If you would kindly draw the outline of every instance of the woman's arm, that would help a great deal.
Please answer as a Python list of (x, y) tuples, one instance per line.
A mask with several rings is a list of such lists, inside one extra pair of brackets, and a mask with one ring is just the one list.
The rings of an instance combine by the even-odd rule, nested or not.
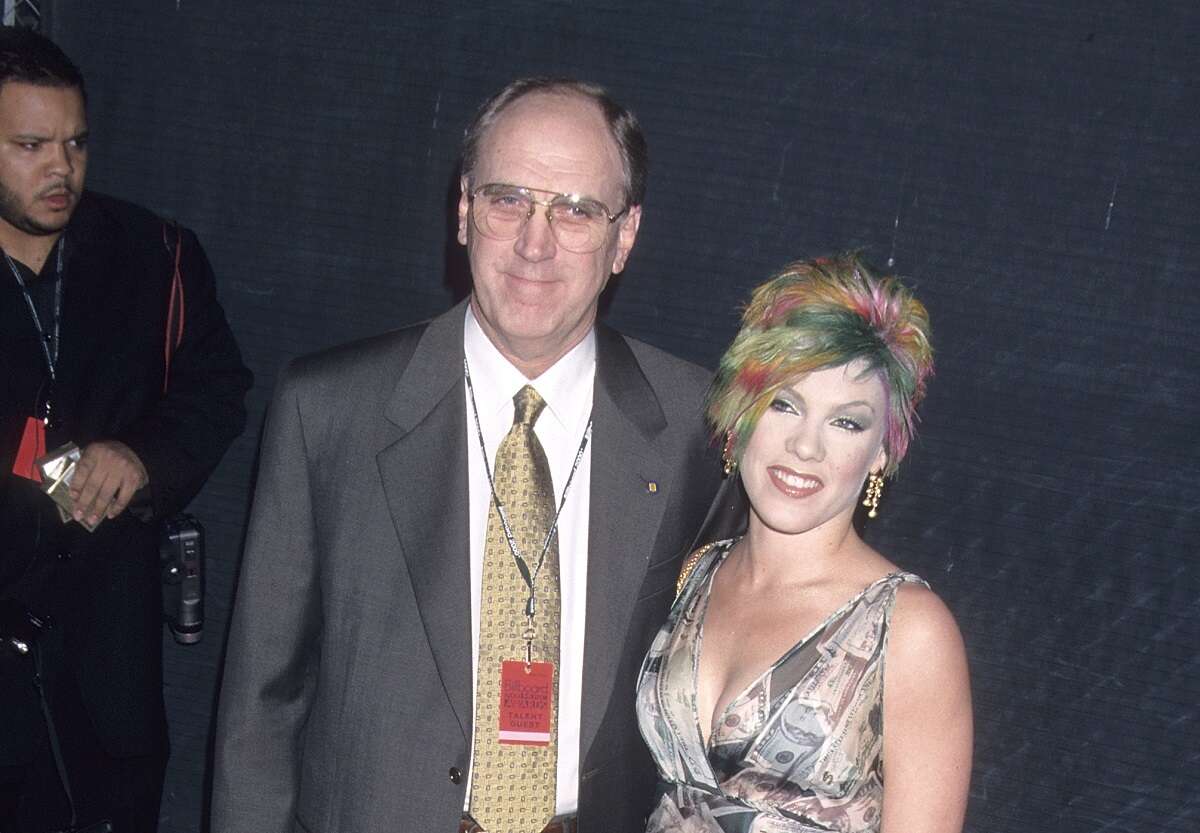
[(969, 679), (961, 634), (949, 610), (932, 591), (910, 585), (900, 589), (893, 611), (885, 664), (883, 722), (884, 795), (881, 833), (961, 833), (971, 770), (973, 731)]

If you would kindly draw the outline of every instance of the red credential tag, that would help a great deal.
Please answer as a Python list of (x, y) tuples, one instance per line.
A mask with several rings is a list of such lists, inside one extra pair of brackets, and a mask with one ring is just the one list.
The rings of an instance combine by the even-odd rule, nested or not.
[(12, 470), (13, 474), (39, 483), (42, 482), (42, 476), (34, 461), (46, 455), (46, 442), (44, 422), (29, 416), (26, 421)]
[(499, 740), (500, 744), (547, 746), (551, 738), (550, 730), (553, 704), (553, 686), (554, 664), (547, 662), (534, 662), (528, 666), (522, 661), (503, 661), (502, 665), (499, 718)]

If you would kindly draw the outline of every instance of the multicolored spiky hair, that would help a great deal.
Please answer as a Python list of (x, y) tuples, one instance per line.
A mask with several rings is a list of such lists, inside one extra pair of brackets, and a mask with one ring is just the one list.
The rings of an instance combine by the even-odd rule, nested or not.
[(831, 257), (792, 263), (755, 290), (742, 318), (742, 327), (722, 359), (707, 398), (707, 416), (730, 458), (739, 462), (755, 426), (779, 390), (801, 375), (862, 359), (867, 371), (878, 371), (885, 384), (888, 404), (884, 440), (887, 462), (883, 475), (893, 475), (915, 432), (915, 408), (925, 394), (926, 382), (933, 370), (929, 319), (926, 309), (895, 277), (875, 277), (854, 252)]

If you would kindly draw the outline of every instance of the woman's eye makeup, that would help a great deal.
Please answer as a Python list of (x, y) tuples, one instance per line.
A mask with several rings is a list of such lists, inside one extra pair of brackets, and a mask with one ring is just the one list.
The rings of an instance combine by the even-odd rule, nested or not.
[(851, 431), (859, 432), (864, 430), (864, 426), (860, 421), (847, 417), (843, 416), (835, 418), (832, 422), (835, 426)]
[[(872, 418), (868, 416), (852, 415), (844, 413), (831, 418), (828, 424), (841, 429), (852, 432), (861, 432), (870, 428), (873, 423)], [(803, 413), (803, 408), (799, 403), (786, 396), (781, 396), (773, 398), (769, 406), (772, 411), (783, 413), (799, 415)]]

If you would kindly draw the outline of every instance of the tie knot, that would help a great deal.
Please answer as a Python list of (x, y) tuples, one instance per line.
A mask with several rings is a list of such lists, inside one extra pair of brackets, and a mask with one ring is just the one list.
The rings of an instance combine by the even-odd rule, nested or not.
[(526, 384), (514, 397), (515, 412), (514, 417), (514, 424), (519, 424), (531, 427), (535, 424), (546, 403), (532, 386)]

